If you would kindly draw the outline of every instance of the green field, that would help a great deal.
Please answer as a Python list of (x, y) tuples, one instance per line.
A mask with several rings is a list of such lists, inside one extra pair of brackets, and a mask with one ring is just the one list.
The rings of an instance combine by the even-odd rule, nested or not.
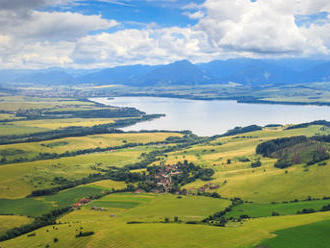
[(109, 202), (110, 207), (114, 203), (117, 207), (112, 208), (126, 208), (128, 205), (130, 209), (135, 203), (137, 207), (127, 212), (125, 216), (132, 220), (150, 219), (153, 220), (161, 220), (166, 217), (172, 217), (177, 216), (181, 219), (186, 220), (200, 220), (206, 217), (211, 213), (216, 212), (225, 208), (231, 204), (231, 202), (227, 200), (217, 199), (207, 197), (185, 196), (180, 197), (173, 195), (141, 194), (143, 195), (137, 194), (123, 193), (125, 194), (114, 194), (108, 196), (99, 201), (95, 201), (99, 206), (101, 200), (102, 203)]
[(325, 248), (330, 248), (329, 238), (330, 226), (330, 221), (328, 220), (314, 223), (307, 225), (286, 229), (275, 232), (276, 237), (262, 242), (260, 247), (271, 248), (288, 248), (286, 247), (295, 248), (308, 248), (312, 247)]
[(272, 203), (265, 204), (247, 203), (234, 207), (232, 211), (227, 214), (226, 217), (233, 217), (237, 218), (243, 215), (247, 215), (250, 217), (261, 217), (272, 216), (273, 211), (281, 215), (293, 215), (305, 208), (306, 209), (313, 209), (318, 212), (323, 206), (330, 204), (330, 200), (313, 200), (311, 201), (305, 201), (290, 203), (280, 203), (270, 204)]
[(3, 214), (23, 215), (27, 216), (36, 217), (41, 215), (47, 213), (54, 208), (52, 204), (38, 199), (24, 198), (20, 199), (0, 199), (0, 213)]

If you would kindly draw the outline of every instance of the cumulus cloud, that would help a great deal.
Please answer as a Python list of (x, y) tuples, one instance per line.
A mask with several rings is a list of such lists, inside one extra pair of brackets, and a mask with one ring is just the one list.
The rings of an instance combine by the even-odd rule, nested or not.
[[(1, 0), (0, 17), (0, 59), (2, 67), (31, 67), (35, 68), (40, 67), (59, 66), (74, 65), (71, 56), (76, 41), (94, 31), (98, 31), (107, 30), (120, 24), (113, 20), (104, 19), (99, 15), (84, 15), (79, 13), (55, 11), (51, 12), (36, 10), (34, 8), (46, 5), (48, 0), (39, 1), (35, 0), (30, 1), (12, 0)], [(54, 0), (51, 4), (66, 4), (67, 0)]]
[(301, 52), (304, 46), (305, 39), (295, 23), (294, 17), (290, 11), (282, 5), (278, 4), (279, 0), (276, 3), (272, 0), (252, 2), (248, 0), (225, 0), (219, 1), (213, 0), (209, 0), (204, 3), (203, 7), (207, 10), (207, 16), (200, 21), (196, 28), (202, 30), (207, 34), (210, 44), (214, 49), (221, 48), (228, 50), (244, 51), (254, 53), (270, 54), (291, 53), (297, 53)]
[(200, 34), (189, 28), (178, 28), (173, 28), (153, 29), (139, 30), (135, 29), (123, 30), (111, 34), (105, 33), (83, 37), (77, 43), (73, 55), (73, 59), (77, 62), (83, 64), (93, 63), (101, 66), (110, 65), (114, 66), (119, 65), (138, 63), (147, 64), (154, 64), (165, 63), (187, 58), (193, 61), (199, 57), (205, 55), (201, 53), (200, 46)]
[[(146, 25), (140, 29), (125, 29), (109, 32), (108, 29), (117, 25), (117, 21), (105, 19), (98, 15), (84, 15), (79, 13), (65, 12), (53, 12), (37, 11), (29, 8), (44, 5), (47, 0), (42, 1), (34, 0), (27, 6), (21, 4), (25, 1), (15, 0), (12, 5), (8, 4), (9, 0), (3, 0), (8, 1), (5, 8), (0, 9), (0, 52), (3, 65), (40, 66), (102, 67), (140, 63), (147, 64), (153, 64), (166, 63), (182, 59), (188, 59), (194, 62), (199, 62), (241, 56), (257, 57), (304, 56), (321, 54), (328, 55), (330, 50), (330, 23), (325, 20), (321, 24), (313, 21), (308, 25), (296, 25), (296, 15), (311, 15), (323, 12), (330, 12), (330, 1), (323, 0), (207, 0), (202, 4), (189, 4), (182, 8), (182, 13), (197, 21), (196, 25), (185, 27), (171, 27), (163, 28), (156, 25)], [(21, 12), (13, 11), (15, 3), (21, 3), (20, 8), (26, 10), (26, 18), (21, 18)], [(57, 3), (64, 3), (70, 0), (57, 0)], [(132, 1), (114, 1), (130, 4)], [(90, 31), (98, 31), (93, 35)]]
[(23, 0), (1, 0), (0, 3), (0, 10), (12, 10), (25, 9), (29, 9), (41, 6), (45, 4), (45, 0), (27, 0), (29, 1)]
[(75, 39), (87, 34), (91, 31), (108, 29), (119, 24), (113, 20), (107, 20), (98, 15), (94, 15), (88, 16), (77, 13), (67, 12), (48, 12), (32, 11), (27, 18), (21, 18), (10, 12), (0, 12), (0, 24), (1, 28), (0, 33), (22, 38), (49, 40), (58, 40)]

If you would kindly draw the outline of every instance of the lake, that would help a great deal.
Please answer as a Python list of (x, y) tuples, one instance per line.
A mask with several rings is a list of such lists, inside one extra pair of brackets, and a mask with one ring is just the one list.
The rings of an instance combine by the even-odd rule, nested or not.
[(101, 98), (92, 98), (93, 101), (108, 105), (126, 107), (134, 107), (149, 114), (166, 114), (166, 116), (152, 121), (142, 122), (132, 126), (121, 129), (127, 131), (154, 130), (190, 130), (194, 133), (201, 136), (208, 136), (217, 134), (221, 134), (237, 126), (246, 126), (255, 124), (263, 126), (269, 124), (294, 124), (319, 120), (330, 120), (330, 107), (326, 106), (298, 105), (260, 104), (246, 104), (233, 101), (211, 100), (213, 101), (201, 100), (193, 100), (169, 98), (151, 97), (118, 97), (113, 99)]

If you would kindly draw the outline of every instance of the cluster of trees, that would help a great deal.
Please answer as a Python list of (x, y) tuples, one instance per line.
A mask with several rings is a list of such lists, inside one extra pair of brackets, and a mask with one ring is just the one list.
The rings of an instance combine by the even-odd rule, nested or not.
[(204, 192), (198, 191), (197, 195), (200, 196), (204, 196), (208, 197), (217, 198), (219, 199), (222, 198), (221, 195), (216, 192)]
[(308, 127), (312, 125), (320, 125), (328, 127), (330, 127), (330, 122), (325, 120), (317, 120), (319, 121), (314, 121), (312, 122), (299, 124), (291, 126), (290, 126), (286, 129), (290, 130), (291, 129), (304, 128)]
[(229, 136), (245, 133), (249, 132), (262, 130), (262, 127), (261, 126), (253, 125), (249, 125), (251, 126), (243, 127), (235, 127), (235, 128), (230, 130), (226, 132), (223, 136)]
[(326, 160), (330, 158), (330, 156), (324, 146), (318, 145), (315, 151), (313, 151), (312, 155), (312, 159), (306, 163), (308, 164), (306, 165), (312, 165), (319, 162)]
[(23, 117), (29, 120), (42, 119), (67, 118), (111, 118), (132, 117), (136, 117), (140, 116), (145, 115), (145, 112), (140, 111), (135, 108), (128, 107), (116, 108), (104, 108), (99, 109), (77, 110), (62, 110), (36, 109), (21, 109), (16, 112), (16, 117)]
[(93, 235), (95, 233), (92, 231), (84, 232), (80, 231), (76, 236), (76, 238), (80, 237), (84, 237)]
[[(268, 141), (262, 143), (258, 145), (256, 149), (256, 153), (267, 157), (278, 158), (278, 161), (273, 165), (277, 168), (288, 168), (294, 164), (298, 164), (304, 162), (308, 165), (312, 165), (319, 162), (326, 160), (330, 158), (328, 151), (326, 142), (329, 142), (330, 136), (316, 136), (309, 138), (305, 136), (297, 136), (285, 138), (281, 138)], [(301, 153), (306, 153), (303, 157)]]
[(272, 140), (264, 142), (258, 145), (256, 149), (256, 153), (262, 155), (266, 157), (271, 157), (275, 154), (274, 153), (279, 151), (297, 144), (303, 143), (308, 141), (307, 137), (305, 136), (293, 136), (295, 137), (281, 138)]
[[(213, 169), (209, 168), (202, 168), (191, 163), (190, 164), (186, 159), (183, 163), (179, 162), (176, 165), (181, 174), (172, 175), (172, 186), (170, 192), (175, 192), (180, 191), (180, 187), (187, 184), (192, 182), (198, 179), (205, 180), (210, 180), (214, 173)], [(160, 172), (162, 168), (161, 166), (151, 166), (147, 167), (148, 175), (144, 174), (140, 174), (142, 180), (138, 183), (138, 188), (145, 190), (147, 192), (149, 192), (156, 189), (162, 191), (165, 189), (161, 186), (157, 185), (155, 178)], [(219, 195), (214, 195), (215, 198)]]
[(261, 166), (262, 164), (260, 160), (260, 159), (259, 157), (256, 161), (252, 162), (250, 166), (253, 168), (256, 168)]
[(288, 154), (285, 154), (285, 155), (278, 159), (278, 160), (274, 165), (274, 167), (282, 169), (287, 168), (293, 165), (293, 161), (289, 158)]
[(183, 185), (190, 183), (196, 180), (196, 179), (200, 179), (206, 181), (211, 180), (211, 178), (214, 174), (215, 173), (213, 169), (209, 168), (203, 168), (199, 166), (196, 166), (194, 163), (190, 162), (190, 163), (186, 160), (185, 159), (183, 163), (179, 162), (176, 164), (181, 172), (183, 173), (176, 175), (175, 174), (172, 178), (173, 181), (178, 184)]
[[(228, 219), (224, 216), (229, 212), (232, 211), (232, 208), (243, 203), (243, 201), (239, 198), (231, 198), (232, 204), (226, 208), (225, 209), (225, 210), (217, 212), (214, 214), (202, 220), (203, 223), (207, 223), (211, 225), (224, 227), (227, 222), (233, 218)], [(244, 217), (243, 215), (242, 217)]]
[(322, 136), (317, 136), (311, 137), (311, 139), (316, 141), (330, 143), (330, 135), (324, 135)]
[(1, 236), (0, 237), (0, 241), (3, 241), (14, 238), (23, 234), (28, 233), (42, 227), (56, 224), (56, 219), (60, 216), (72, 210), (72, 208), (70, 207), (64, 207), (66, 208), (57, 209), (50, 212), (34, 219), (34, 221), (30, 224), (25, 225), (8, 230), (6, 233)]

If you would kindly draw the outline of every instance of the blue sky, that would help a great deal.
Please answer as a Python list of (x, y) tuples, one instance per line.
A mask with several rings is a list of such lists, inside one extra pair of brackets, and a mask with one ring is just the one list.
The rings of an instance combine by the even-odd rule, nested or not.
[(214, 60), (241, 57), (261, 58), (314, 57), (330, 58), (330, 0), (324, 0), (159, 0), (28, 0), (0, 0), (0, 68), (41, 68), (54, 67), (95, 68), (134, 64), (163, 64), (185, 59), (196, 63)]
[(182, 27), (194, 25), (198, 22), (190, 18), (184, 14), (187, 11), (183, 8), (189, 4), (202, 4), (205, 0), (191, 0), (169, 1), (147, 1), (143, 0), (133, 1), (117, 1), (108, 0), (104, 1), (78, 1), (73, 5), (62, 6), (53, 8), (47, 8), (50, 10), (60, 10), (58, 11), (68, 10), (81, 13), (88, 15), (94, 15), (101, 14), (103, 18), (114, 19), (122, 23), (121, 28), (142, 28), (149, 24), (154, 23), (161, 27), (166, 27), (177, 26)]

